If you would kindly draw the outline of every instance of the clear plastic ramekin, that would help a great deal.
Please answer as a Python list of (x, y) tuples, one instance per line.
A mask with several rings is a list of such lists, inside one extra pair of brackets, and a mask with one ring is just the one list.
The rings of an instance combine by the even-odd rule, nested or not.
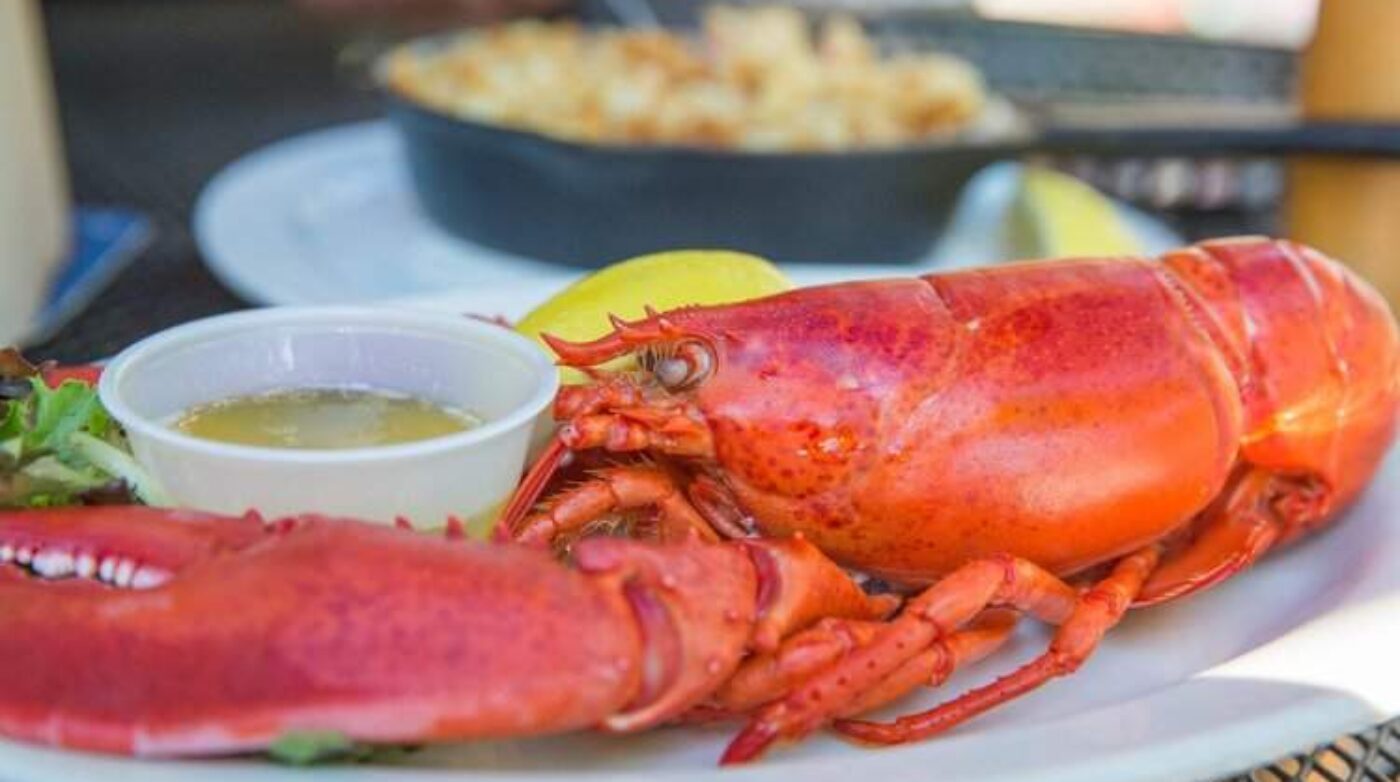
[[(454, 514), (481, 528), (510, 496), (521, 475), (533, 431), (540, 426), (558, 387), (558, 374), (549, 357), (536, 344), (501, 326), (446, 314), (357, 307), (296, 307), (247, 311), (188, 323), (143, 340), (118, 355), (105, 370), (99, 388), (102, 402), (127, 431), (136, 458), (181, 506), (233, 515), (253, 509), (267, 516), (316, 513), (388, 523), (401, 516), (423, 526), (439, 526)], [(184, 411), (203, 403), (275, 390), (357, 386), (407, 394), (477, 414), (486, 423), (469, 431), (407, 444), (337, 450), (293, 450), (219, 443), (182, 433), (172, 425)]]

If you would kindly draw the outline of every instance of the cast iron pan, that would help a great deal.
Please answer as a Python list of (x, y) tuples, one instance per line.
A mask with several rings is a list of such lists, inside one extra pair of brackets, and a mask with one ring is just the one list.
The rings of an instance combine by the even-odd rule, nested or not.
[(962, 143), (840, 153), (750, 153), (678, 147), (605, 146), (562, 141), (531, 132), (487, 125), (442, 114), (385, 90), (388, 115), (401, 134), (416, 193), (429, 216), (447, 230), (472, 241), (526, 257), (581, 266), (598, 266), (642, 253), (684, 247), (737, 249), (784, 261), (860, 263), (913, 261), (928, 254), (965, 182), (986, 164), (1017, 154), (1019, 144)]
[(804, 153), (754, 153), (681, 147), (609, 146), (563, 141), (536, 133), (468, 121), (424, 107), (385, 88), (388, 114), (402, 136), (416, 194), (429, 216), (448, 231), (477, 243), (534, 259), (593, 267), (647, 252), (684, 247), (739, 249), (786, 262), (895, 263), (925, 258), (942, 230), (965, 183), (986, 164), (1035, 152), (1096, 154), (1105, 156), (1341, 154), (1400, 156), (1400, 127), (1381, 125), (1305, 124), (1231, 128), (1044, 129), (1032, 134), (1008, 130), (1003, 141), (953, 141), (883, 150)]

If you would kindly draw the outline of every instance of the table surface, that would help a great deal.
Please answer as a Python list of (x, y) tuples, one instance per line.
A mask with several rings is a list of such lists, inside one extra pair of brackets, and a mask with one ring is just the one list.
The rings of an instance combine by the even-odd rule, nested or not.
[[(378, 100), (353, 67), (357, 49), (374, 35), (302, 18), (285, 3), (268, 0), (124, 0), (51, 0), (44, 5), (75, 199), (84, 204), (135, 207), (152, 216), (157, 233), (154, 243), (89, 309), (48, 342), (31, 349), (35, 358), (74, 362), (110, 355), (140, 337), (188, 320), (248, 305), (218, 284), (202, 264), (189, 229), (190, 212), (200, 187), (225, 164), (260, 146), (295, 133), (379, 114)], [(1400, 778), (1400, 724), (1399, 720), (1236, 777), (1260, 780), (1367, 780), (1389, 782)], [(1178, 226), (1191, 237), (1237, 231), (1241, 226), (1199, 219)]]
[(157, 234), (153, 246), (76, 320), (48, 343), (33, 348), (34, 356), (74, 362), (109, 355), (142, 336), (191, 319), (248, 305), (219, 285), (202, 265), (188, 225), (193, 203), (202, 185), (224, 165), (259, 146), (295, 133), (378, 114), (378, 99), (365, 85), (355, 84), (338, 64), (346, 32), (304, 19), (281, 3), (235, 0), (187, 2), (86, 0), (44, 3), (58, 98), (75, 197), (82, 204), (136, 207), (153, 217)]

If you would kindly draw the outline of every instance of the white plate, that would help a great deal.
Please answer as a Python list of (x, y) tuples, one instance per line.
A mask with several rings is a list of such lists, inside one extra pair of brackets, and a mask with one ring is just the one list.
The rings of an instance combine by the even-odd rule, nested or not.
[[(567, 280), (583, 273), (580, 269), (520, 258), (452, 237), (429, 222), (416, 205), (396, 137), (389, 125), (376, 121), (321, 130), (270, 145), (233, 163), (208, 184), (195, 207), (194, 234), (207, 265), (230, 289), (256, 304), (349, 303), (388, 299), (525, 279)], [(1011, 258), (999, 228), (1017, 188), (1018, 166), (1008, 163), (991, 167), (970, 184), (942, 241), (924, 262), (905, 266), (787, 265), (794, 278), (803, 283), (860, 276), (897, 276), (927, 269), (990, 263)], [(1156, 220), (1124, 207), (1124, 215), (1149, 251), (1158, 252), (1180, 245), (1182, 240)]]
[[(411, 755), (399, 765), (320, 768), (306, 778), (387, 782), (448, 779), (538, 782), (589, 779), (680, 780), (700, 779), (847, 782), (851, 779), (1011, 782), (1120, 782), (1203, 779), (1235, 772), (1368, 725), (1400, 711), (1400, 454), (1396, 449), (1364, 498), (1327, 532), (1269, 557), (1254, 569), (1200, 595), (1129, 615), (1079, 673), (1051, 684), (940, 739), (893, 749), (870, 750), (853, 747), (824, 734), (774, 753), (756, 765), (719, 774), (713, 768), (730, 730), (670, 729), (623, 737), (583, 734), (550, 739), (441, 747)], [(73, 753), (0, 742), (0, 777), (9, 782), (121, 782), (270, 782), (288, 777), (288, 770), (260, 760), (155, 763)], [(959, 674), (942, 689), (911, 698), (901, 709), (920, 708), (1007, 670), (1044, 646), (1046, 629), (1027, 624), (1009, 649)]]

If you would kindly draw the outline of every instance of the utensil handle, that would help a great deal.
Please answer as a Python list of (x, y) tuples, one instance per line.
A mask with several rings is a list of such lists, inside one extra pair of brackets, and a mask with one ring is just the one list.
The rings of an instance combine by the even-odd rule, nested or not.
[(1038, 151), (1058, 153), (1136, 156), (1166, 156), (1205, 157), (1225, 155), (1270, 155), (1289, 156), (1316, 154), (1369, 158), (1400, 158), (1400, 123), (1321, 121), (1269, 127), (1192, 128), (1188, 127), (1099, 128), (1050, 128), (1034, 143)]

